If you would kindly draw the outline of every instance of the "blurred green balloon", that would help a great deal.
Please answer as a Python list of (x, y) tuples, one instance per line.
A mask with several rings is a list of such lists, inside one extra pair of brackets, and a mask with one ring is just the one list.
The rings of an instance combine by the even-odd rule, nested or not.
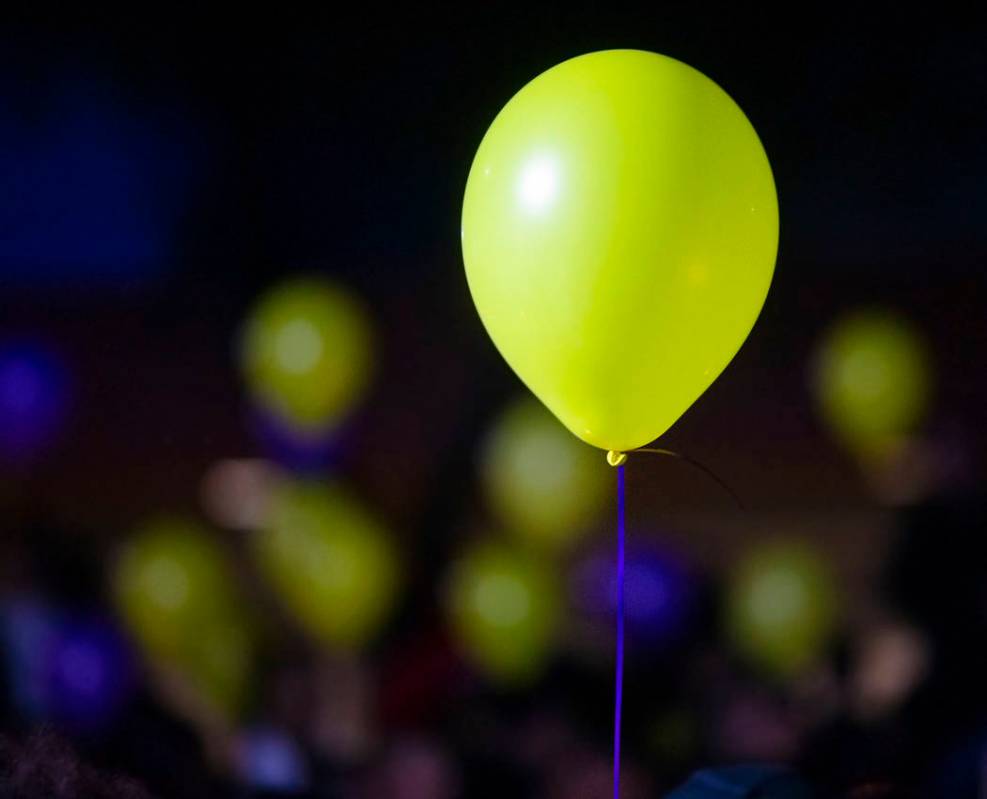
[(726, 621), (728, 632), (737, 651), (754, 665), (777, 676), (791, 676), (814, 664), (823, 653), (833, 634), (837, 618), (837, 590), (829, 567), (822, 554), (805, 542), (794, 540), (781, 540), (758, 545), (750, 550), (739, 562), (731, 578), (726, 597)]
[(928, 349), (919, 332), (903, 318), (889, 311), (873, 310), (854, 313), (837, 321), (826, 334), (819, 349), (816, 362), (815, 387), (819, 409), (827, 425), (847, 447), (862, 455), (878, 454), (896, 439), (910, 432), (920, 424), (928, 409), (932, 380)]
[(612, 471), (598, 451), (576, 438), (534, 398), (523, 397), (505, 410), (486, 440), (481, 459), (482, 479), (488, 502), (505, 529), (540, 547), (558, 549), (570, 544), (593, 524), (608, 500)]
[(124, 621), (152, 662), (159, 662), (183, 674), (204, 697), (227, 715), (236, 715), (249, 684), (253, 661), (253, 641), (252, 628), (232, 573), (219, 546), (195, 523), (179, 518), (161, 517), (144, 524), (125, 545), (116, 563), (113, 576), (115, 598)]
[(447, 611), (453, 634), (463, 655), (493, 680), (504, 683), (522, 683), (536, 677), (553, 651), (559, 632), (563, 604), (561, 584), (550, 565), (503, 544), (487, 542), (472, 546), (454, 563), (447, 587)]
[(378, 630), (393, 606), (398, 585), (399, 569), (398, 556), (388, 531), (353, 498), (338, 486), (295, 482), (282, 484), (273, 495), (267, 524), (253, 536), (254, 555), (261, 569), (285, 606), (311, 635), (328, 645), (345, 649), (359, 648)]
[(239, 715), (249, 690), (255, 646), (253, 634), (245, 619), (230, 620), (203, 629), (195, 641), (191, 643), (189, 651), (184, 657), (184, 662), (189, 672), (194, 675), (196, 686), (228, 717), (235, 717)]
[(364, 306), (345, 289), (327, 280), (310, 277), (294, 279), (275, 287), (261, 297), (251, 312), (242, 332), (240, 344), (241, 367), (249, 390), (263, 406), (272, 410), (288, 423), (302, 430), (326, 428), (338, 422), (358, 402), (368, 386), (372, 363), (371, 325)]

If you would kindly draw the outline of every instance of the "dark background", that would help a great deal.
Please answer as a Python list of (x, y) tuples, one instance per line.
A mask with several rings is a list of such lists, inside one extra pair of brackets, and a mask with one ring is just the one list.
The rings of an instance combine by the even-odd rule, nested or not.
[[(458, 245), (462, 191), (475, 147), (499, 108), (528, 80), (566, 57), (609, 47), (638, 47), (674, 56), (704, 71), (737, 100), (756, 128), (772, 161), (780, 201), (781, 243), (775, 280), (759, 322), (735, 361), (663, 441), (708, 465), (745, 500), (744, 514), (699, 474), (666, 461), (643, 462), (630, 475), (630, 507), (639, 524), (659, 527), (708, 574), (712, 607), (718, 576), (753, 539), (782, 528), (822, 543), (841, 577), (851, 620), (830, 658), (836, 681), (851, 670), (852, 633), (877, 602), (893, 607), (904, 590), (906, 614), (938, 647), (931, 674), (906, 709), (867, 725), (843, 712), (744, 758), (787, 760), (835, 792), (867, 779), (928, 791), (955, 777), (949, 796), (977, 796), (984, 732), (984, 589), (982, 471), (987, 231), (987, 26), (969, 14), (794, 9), (779, 16), (764, 8), (658, 4), (631, 9), (577, 3), (452, 9), (366, 7), (357, 15), (326, 6), (313, 15), (266, 7), (61, 20), (25, 17), (7, 20), (0, 42), (0, 335), (37, 337), (58, 348), (70, 366), (74, 400), (65, 429), (43, 458), (1, 467), (0, 510), (10, 592), (32, 568), (47, 593), (68, 593), (88, 557), (98, 586), (101, 556), (145, 515), (165, 509), (201, 516), (199, 483), (216, 459), (260, 454), (233, 359), (234, 334), (256, 295), (286, 276), (313, 271), (331, 275), (360, 293), (371, 306), (379, 338), (378, 376), (351, 443), (331, 467), (368, 496), (400, 536), (412, 579), (397, 619), (374, 648), (375, 674), (400, 671), (424, 651), (449, 658), (434, 593), (465, 516), (478, 511), (474, 452), (491, 418), (521, 387), (488, 340), (470, 303)], [(831, 441), (815, 415), (807, 382), (813, 345), (831, 320), (845, 310), (874, 303), (897, 309), (925, 333), (933, 352), (937, 392), (925, 439), (948, 451), (954, 466), (935, 488), (948, 498), (917, 497), (906, 507), (876, 498), (850, 457)], [(594, 764), (608, 757), (609, 667), (561, 663), (552, 678), (523, 694), (455, 694), (411, 681), (405, 710), (382, 720), (378, 756), (399, 733), (419, 735), (471, 796), (495, 795), (491, 781), (522, 772), (510, 789), (541, 796), (595, 796), (599, 788), (552, 788), (482, 741), (472, 750), (457, 733), (478, 714), (510, 731), (531, 708), (562, 708)], [(695, 648), (631, 668), (629, 697), (689, 709), (702, 733), (690, 755), (668, 765), (630, 732), (630, 756), (648, 795), (657, 795), (694, 767), (735, 758), (717, 737), (714, 707), (738, 684), (787, 720), (791, 693), (739, 675), (697, 679), (696, 660), (717, 651), (709, 620)], [(76, 744), (98, 764), (138, 776), (160, 795), (251, 794), (234, 776), (210, 765), (187, 724), (143, 694), (133, 718), (105, 738), (79, 737)], [(887, 590), (899, 557), (929, 568)], [(323, 795), (350, 795), (334, 774), (312, 782)], [(20, 737), (35, 723), (9, 710), (5, 727)], [(39, 566), (20, 565), (33, 546)], [(376, 769), (376, 754), (355, 771)]]

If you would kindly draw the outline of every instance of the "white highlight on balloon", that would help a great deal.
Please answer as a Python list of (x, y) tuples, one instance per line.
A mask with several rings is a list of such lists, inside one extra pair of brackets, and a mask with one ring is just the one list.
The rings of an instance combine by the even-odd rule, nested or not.
[(279, 363), (285, 371), (297, 374), (303, 373), (311, 369), (318, 363), (323, 351), (323, 343), (319, 332), (312, 323), (304, 319), (295, 319), (288, 323), (278, 332), (276, 342), (276, 356)]
[(530, 611), (530, 599), (523, 583), (511, 575), (502, 574), (487, 576), (477, 587), (475, 597), (476, 607), (482, 617), (495, 626), (510, 627), (522, 621)]
[(542, 212), (552, 205), (558, 194), (560, 180), (558, 167), (555, 159), (547, 156), (538, 156), (529, 160), (522, 169), (518, 183), (518, 198), (521, 205), (530, 212)]
[(769, 625), (777, 623), (784, 623), (797, 616), (805, 603), (805, 596), (802, 583), (795, 574), (777, 572), (764, 575), (754, 587), (749, 600), (751, 612), (762, 624)]

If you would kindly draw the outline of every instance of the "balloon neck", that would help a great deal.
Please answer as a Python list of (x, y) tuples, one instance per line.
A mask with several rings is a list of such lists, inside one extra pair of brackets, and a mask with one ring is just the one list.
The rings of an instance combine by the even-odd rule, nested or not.
[(607, 453), (606, 457), (608, 464), (614, 467), (622, 466), (627, 461), (628, 457), (627, 453), (611, 450)]

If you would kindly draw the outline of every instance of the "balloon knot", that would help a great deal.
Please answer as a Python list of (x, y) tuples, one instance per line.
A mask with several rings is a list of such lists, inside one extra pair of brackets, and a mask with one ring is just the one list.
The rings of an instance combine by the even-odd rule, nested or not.
[(626, 453), (610, 450), (606, 456), (608, 464), (614, 467), (618, 467), (622, 465), (627, 461), (628, 457)]

